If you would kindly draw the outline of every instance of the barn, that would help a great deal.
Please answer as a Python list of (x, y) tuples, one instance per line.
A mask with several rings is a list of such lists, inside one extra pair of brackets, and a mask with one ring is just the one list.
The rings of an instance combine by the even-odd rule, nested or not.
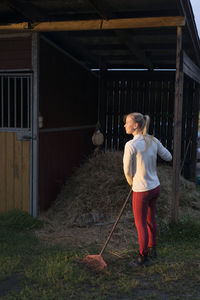
[(6, 211), (15, 208), (22, 209), (29, 212), (34, 216), (47, 209), (54, 200), (64, 182), (80, 164), (93, 150), (91, 138), (98, 121), (105, 138), (104, 148), (109, 149), (122, 149), (127, 139), (123, 129), (123, 115), (132, 111), (139, 111), (151, 116), (150, 132), (156, 135), (173, 154), (173, 184), (172, 216), (175, 220), (178, 215), (179, 185), (180, 171), (187, 178), (194, 181), (195, 175), (200, 89), (200, 44), (190, 0), (137, 0), (133, 1), (105, 0), (54, 1), (22, 0), (5, 0), (0, 3), (0, 167), (0, 211)]

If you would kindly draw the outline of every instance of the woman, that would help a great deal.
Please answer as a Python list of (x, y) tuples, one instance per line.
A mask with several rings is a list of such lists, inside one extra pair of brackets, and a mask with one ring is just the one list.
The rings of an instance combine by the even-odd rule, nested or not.
[(133, 190), (133, 199), (132, 201), (134, 217), (138, 235), (139, 245), (139, 255), (131, 265), (136, 265), (136, 266), (148, 264), (148, 255), (156, 258), (156, 238), (157, 232), (156, 215), (156, 201), (160, 193), (160, 183), (157, 175), (156, 168), (157, 154), (166, 161), (171, 161), (172, 157), (169, 151), (163, 146), (159, 140), (154, 137), (147, 134), (150, 120), (149, 116), (145, 115), (145, 116), (140, 113), (131, 113), (126, 116), (124, 126), (127, 134), (133, 134), (133, 139), (127, 142), (125, 146), (123, 161), (124, 173), (127, 181)]

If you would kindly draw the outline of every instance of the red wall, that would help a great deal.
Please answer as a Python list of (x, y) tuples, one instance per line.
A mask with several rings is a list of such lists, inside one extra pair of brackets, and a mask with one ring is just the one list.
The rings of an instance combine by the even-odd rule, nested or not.
[(96, 124), (97, 120), (97, 104), (98, 94), (97, 87), (98, 85), (97, 78), (88, 71), (66, 56), (43, 40), (41, 40), (40, 55), (40, 89), (39, 110), (44, 119), (44, 129), (50, 130), (47, 132), (40, 130), (39, 141), (39, 207), (40, 211), (47, 209), (55, 199), (65, 181), (74, 171), (80, 164), (83, 159), (90, 153), (93, 148), (91, 139), (94, 128), (86, 129), (79, 129), (71, 131), (53, 131), (52, 128), (62, 128), (84, 126)]
[(18, 69), (31, 69), (32, 67), (32, 61), (31, 57), (32, 49), (32, 43), (31, 36), (23, 37), (12, 37), (12, 35), (9, 39), (9, 37), (4, 38), (0, 37), (0, 68), (1, 70)]
[(40, 159), (39, 170), (40, 175), (39, 178), (39, 210), (41, 211), (46, 210), (55, 199), (65, 181), (74, 171), (80, 164), (80, 162), (86, 158), (92, 148), (91, 137), (93, 130), (85, 130), (69, 131), (62, 132), (40, 133), (39, 138), (39, 155)]
[(44, 118), (44, 124), (45, 128), (52, 128), (85, 125), (96, 123), (97, 119), (97, 78), (91, 73), (63, 54), (43, 40), (41, 40), (40, 55), (40, 112)]

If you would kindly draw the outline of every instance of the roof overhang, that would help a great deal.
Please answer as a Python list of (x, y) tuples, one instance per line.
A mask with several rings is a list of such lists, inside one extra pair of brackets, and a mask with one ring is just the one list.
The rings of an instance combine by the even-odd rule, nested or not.
[(117, 68), (136, 69), (140, 68), (155, 69), (170, 69), (176, 67), (176, 49), (177, 27), (183, 26), (183, 48), (188, 57), (192, 58), (195, 64), (200, 65), (200, 45), (192, 11), (191, 5), (189, 0), (134, 0), (136, 1), (129, 0), (123, 1), (123, 6), (121, 0), (81, 0), (77, 2), (70, 0), (64, 0), (53, 1), (48, 0), (41, 2), (34, 0), (27, 1), (23, 0), (5, 0), (0, 3), (0, 32), (6, 34), (13, 32), (39, 32), (62, 48), (81, 62), (90, 68)]

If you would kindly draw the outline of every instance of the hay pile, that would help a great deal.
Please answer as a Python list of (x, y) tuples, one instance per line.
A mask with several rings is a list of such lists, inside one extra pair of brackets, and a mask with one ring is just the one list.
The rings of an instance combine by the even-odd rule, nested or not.
[[(100, 242), (106, 235), (109, 231), (129, 191), (129, 187), (124, 177), (122, 161), (123, 153), (119, 151), (107, 151), (97, 156), (89, 158), (75, 173), (66, 183), (63, 187), (54, 204), (45, 215), (41, 216), (47, 223), (46, 227), (37, 234), (47, 238), (48, 234), (55, 233), (56, 239), (61, 235), (60, 239), (63, 239), (63, 235), (69, 238), (76, 237), (77, 243), (81, 241), (87, 242), (96, 241)], [(170, 218), (171, 186), (172, 184), (172, 168), (166, 165), (158, 166), (158, 174), (161, 184), (161, 194), (157, 206), (157, 212), (158, 220), (168, 222)], [(194, 184), (181, 177), (180, 200), (181, 212), (188, 213), (195, 210), (199, 215), (200, 205), (200, 198)], [(118, 231), (115, 232), (115, 239), (118, 233), (119, 240), (129, 241), (137, 240), (137, 233), (132, 231), (134, 227), (130, 201), (122, 217)]]
[(123, 175), (122, 156), (122, 152), (115, 152), (107, 152), (91, 158), (84, 164), (80, 167), (71, 179), (67, 181), (52, 208), (53, 212), (59, 213), (61, 218), (67, 218), (68, 222), (75, 225), (76, 222), (81, 227), (81, 219), (84, 226), (84, 217), (86, 223), (104, 221), (111, 217), (117, 211), (121, 208), (123, 202), (129, 190), (128, 186)]

